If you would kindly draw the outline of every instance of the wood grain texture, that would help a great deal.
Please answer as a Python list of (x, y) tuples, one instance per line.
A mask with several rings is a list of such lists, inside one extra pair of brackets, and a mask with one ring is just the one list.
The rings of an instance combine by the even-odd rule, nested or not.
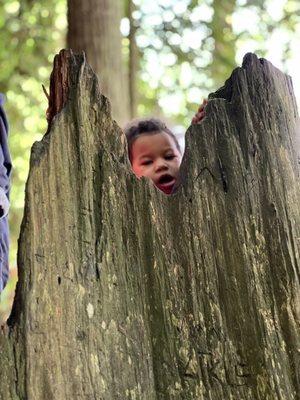
[(72, 84), (65, 107), (53, 120), (50, 132), (32, 148), (30, 172), (26, 188), (26, 206), (19, 244), (18, 264), (20, 276), (12, 316), (0, 336), (2, 375), (0, 398), (5, 400), (126, 399), (158, 400), (162, 399), (207, 400), (296, 400), (299, 392), (299, 250), (300, 227), (299, 170), (296, 142), (298, 116), (290, 78), (283, 74), (266, 61), (250, 54), (246, 56), (242, 67), (235, 70), (223, 88), (211, 95), (203, 122), (188, 129), (185, 154), (181, 171), (181, 182), (175, 195), (167, 197), (145, 179), (137, 180), (130, 171), (124, 136), (111, 118), (109, 102), (99, 91), (97, 79), (82, 57), (70, 58), (69, 69)]

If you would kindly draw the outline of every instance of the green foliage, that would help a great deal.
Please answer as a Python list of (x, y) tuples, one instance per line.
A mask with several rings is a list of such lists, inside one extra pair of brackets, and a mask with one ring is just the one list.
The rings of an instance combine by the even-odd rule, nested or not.
[(240, 5), (234, 15), (234, 22), (235, 28), (234, 33), (236, 37), (236, 44), (240, 59), (248, 46), (250, 51), (254, 51), (260, 56), (269, 58), (279, 67), (288, 72), (288, 61), (295, 56), (291, 50), (293, 45), (297, 43), (298, 46), (297, 39), (300, 34), (300, 2), (293, 0), (276, 0), (270, 1), (254, 0), (240, 1)]
[(212, 61), (212, 48), (211, 31), (208, 24), (211, 20), (213, 13), (212, 8), (205, 2), (199, 2), (179, 1), (158, 1), (150, 3), (145, 1), (138, 2), (139, 9), (134, 16), (140, 28), (137, 32), (137, 42), (143, 56), (140, 62), (140, 84), (145, 90), (140, 92), (140, 104), (138, 110), (143, 114), (156, 114), (160, 111), (168, 117), (172, 118), (175, 123), (188, 126), (192, 115), (204, 94), (206, 95), (212, 86), (212, 81), (205, 72)]
[(144, 115), (156, 113), (161, 109), (161, 113), (171, 118), (174, 122), (187, 127), (198, 105), (208, 93), (217, 89), (229, 76), (233, 68), (241, 63), (244, 53), (251, 51), (261, 56), (267, 56), (279, 67), (287, 70), (288, 61), (292, 55), (290, 43), (296, 43), (296, 34), (300, 35), (300, 1), (292, 0), (159, 0), (152, 2), (145, 0), (135, 0), (138, 9), (134, 14), (137, 26), (137, 42), (142, 56), (140, 62), (139, 87), (140, 101), (138, 111)]

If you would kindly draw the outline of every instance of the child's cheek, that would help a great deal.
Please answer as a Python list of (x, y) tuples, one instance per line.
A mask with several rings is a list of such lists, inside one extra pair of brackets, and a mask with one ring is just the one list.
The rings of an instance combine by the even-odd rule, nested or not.
[(139, 178), (143, 176), (143, 173), (142, 168), (136, 165), (134, 165), (133, 164), (132, 169), (137, 178)]

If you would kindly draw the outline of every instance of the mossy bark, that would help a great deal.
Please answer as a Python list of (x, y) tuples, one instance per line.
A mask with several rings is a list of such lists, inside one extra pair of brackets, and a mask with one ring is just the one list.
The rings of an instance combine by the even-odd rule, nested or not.
[(242, 68), (236, 69), (223, 88), (211, 95), (203, 122), (188, 129), (180, 182), (176, 194), (167, 197), (145, 179), (137, 180), (130, 170), (125, 141), (120, 129), (112, 120), (108, 100), (100, 94), (96, 77), (82, 57), (70, 55), (67, 66), (69, 77), (68, 99), (62, 111), (53, 118), (48, 132), (41, 142), (35, 143), (32, 150), (30, 172), (26, 188), (26, 203), (18, 254), (19, 278), (13, 311), (8, 324), (0, 335), (2, 376), (0, 388), (0, 398), (7, 400), (123, 399), (242, 400), (295, 400), (299, 391), (299, 248), (300, 228), (299, 167), (296, 148), (298, 116), (290, 78), (254, 55), (246, 55)]

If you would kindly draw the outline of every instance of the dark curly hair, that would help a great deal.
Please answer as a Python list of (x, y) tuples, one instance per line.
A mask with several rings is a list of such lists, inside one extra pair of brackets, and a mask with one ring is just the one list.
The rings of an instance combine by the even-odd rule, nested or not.
[(171, 136), (174, 141), (176, 146), (181, 154), (181, 150), (178, 141), (176, 137), (166, 125), (165, 123), (160, 120), (156, 118), (151, 118), (147, 119), (134, 120), (125, 127), (124, 132), (126, 136), (127, 140), (128, 148), (128, 153), (130, 161), (132, 162), (132, 146), (135, 140), (139, 137), (146, 134), (149, 135), (154, 135), (159, 133), (164, 132)]

